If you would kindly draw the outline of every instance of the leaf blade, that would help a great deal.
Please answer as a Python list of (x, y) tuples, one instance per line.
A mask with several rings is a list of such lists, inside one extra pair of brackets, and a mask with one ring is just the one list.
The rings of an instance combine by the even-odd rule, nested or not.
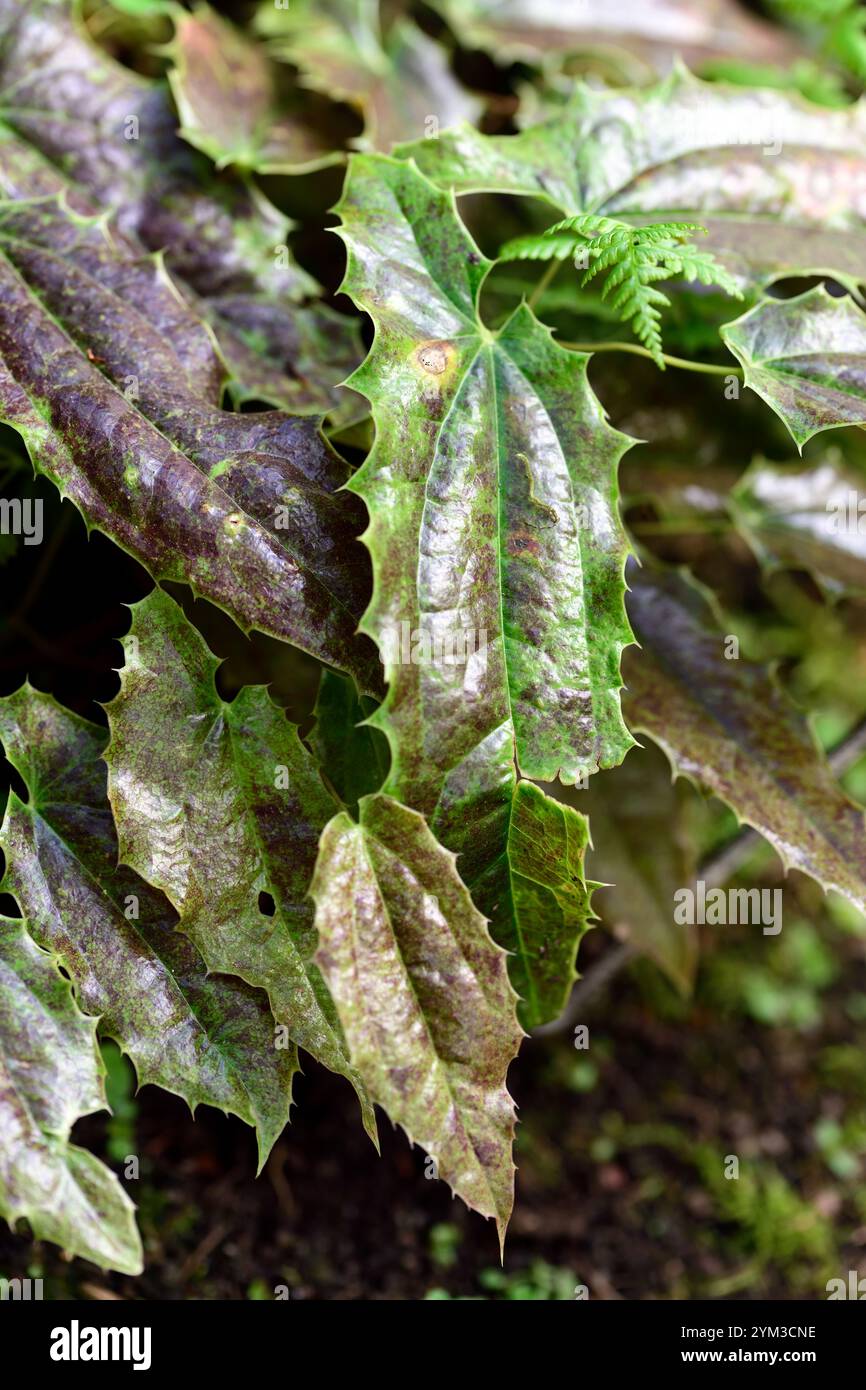
[(70, 1128), (77, 1118), (106, 1106), (94, 1024), (77, 1009), (69, 986), (49, 956), (37, 949), (19, 921), (0, 917), (0, 1123), (5, 1138), (0, 1151), (0, 1211), (11, 1224), (26, 1216), (34, 1233), (100, 1265), (134, 1275), (143, 1271), (142, 1252), (131, 1203), (114, 1174), (91, 1154), (68, 1143)]
[(27, 686), (0, 703), (0, 732), (7, 756), (26, 784), (30, 799), (25, 803), (11, 790), (0, 836), (8, 862), (2, 888), (17, 898), (32, 937), (60, 961), (73, 982), (77, 1002), (87, 1015), (98, 1018), (100, 1034), (113, 1038), (132, 1061), (140, 1084), (156, 1084), (184, 1098), (193, 1112), (203, 1102), (235, 1114), (257, 1129), (261, 1164), (288, 1121), (296, 1053), (274, 1049), (274, 1022), (263, 996), (237, 981), (207, 975), (196, 949), (175, 930), (169, 905), (133, 874), (117, 869), (117, 844), (106, 794), (105, 733)]
[(513, 1202), (513, 1105), (505, 1087), (505, 1073), (521, 1037), (502, 951), (493, 944), (448, 853), (438, 845), (420, 815), (379, 794), (362, 799), (359, 824), (342, 812), (325, 828), (312, 887), (320, 943), (317, 957), (334, 995), (353, 1057), (376, 1099), (402, 1128), (434, 1157), (438, 1173), (469, 1206), (494, 1219), (502, 1242)]
[(295, 729), (260, 688), (246, 687), (229, 706), (219, 698), (213, 681), (218, 663), (172, 599), (157, 590), (135, 607), (118, 697), (107, 706), (111, 739), (105, 755), (109, 770), (109, 795), (118, 831), (120, 859), (167, 895), (180, 917), (179, 928), (193, 941), (209, 970), (236, 976), (267, 993), (275, 1019), (295, 1043), (355, 1086), (366, 1128), (375, 1142), (375, 1123), (365, 1089), (349, 1063), (333, 1006), (314, 961), (315, 934), (306, 894), (315, 861), (319, 832), (336, 809)]

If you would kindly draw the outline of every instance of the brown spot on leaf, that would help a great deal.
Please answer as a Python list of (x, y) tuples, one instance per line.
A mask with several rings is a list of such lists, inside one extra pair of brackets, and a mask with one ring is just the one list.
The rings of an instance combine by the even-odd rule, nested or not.
[(424, 371), (431, 375), (438, 376), (444, 373), (452, 358), (454, 350), (451, 344), (446, 341), (434, 341), (422, 345), (416, 351), (415, 356), (418, 363)]

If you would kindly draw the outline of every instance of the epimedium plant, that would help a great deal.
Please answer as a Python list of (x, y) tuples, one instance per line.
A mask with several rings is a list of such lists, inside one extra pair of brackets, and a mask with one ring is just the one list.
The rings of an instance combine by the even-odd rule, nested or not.
[[(863, 817), (832, 774), (807, 721), (764, 666), (727, 652), (718, 599), (684, 570), (661, 567), (623, 520), (617, 472), (637, 441), (612, 425), (588, 373), (596, 353), (697, 372), (732, 401), (751, 390), (800, 450), (819, 431), (866, 424), (866, 318), (860, 301), (866, 217), (866, 107), (814, 105), (791, 91), (702, 81), (681, 65), (649, 85), (598, 84), (547, 73), (516, 132), (484, 133), (473, 124), (480, 102), (457, 82), (446, 50), (408, 18), (385, 33), (372, 3), (260, 10), (247, 32), (207, 9), (125, 2), (138, 23), (173, 23), (167, 82), (122, 67), (94, 44), (65, 0), (0, 1), (0, 415), (22, 438), (33, 464), (87, 520), (147, 568), (157, 585), (133, 610), (107, 732), (28, 684), (0, 701), (0, 740), (20, 782), (9, 793), (2, 830), (6, 890), (22, 914), (0, 922), (0, 1212), (73, 1253), (130, 1274), (143, 1268), (132, 1203), (116, 1174), (69, 1139), (74, 1120), (105, 1105), (97, 1038), (114, 1039), (144, 1082), (235, 1115), (255, 1128), (261, 1164), (288, 1121), (299, 1049), (347, 1080), (375, 1144), (378, 1106), (432, 1159), (436, 1175), (504, 1234), (512, 1208), (514, 1110), (505, 1078), (525, 1034), (562, 1014), (599, 883), (585, 862), (614, 892), (642, 869), (628, 851), (628, 813), (597, 791), (605, 768), (634, 777), (636, 747), (647, 735), (680, 773), (722, 799), (795, 867), (866, 911)], [(293, 726), (262, 685), (221, 697), (215, 657), (168, 585), (181, 583), (235, 619), (315, 657), (322, 671), (313, 719)], [(254, 176), (295, 173), (347, 163), (335, 229), (345, 248), (344, 293), (373, 326), (365, 357), (358, 320), (324, 305)], [(857, 588), (862, 564), (810, 514), (793, 516), (766, 461), (749, 471), (728, 502), (759, 554), (802, 557), (820, 579)], [(632, 940), (684, 991), (694, 978), (697, 939), (660, 909), (631, 920)], [(346, 100), (362, 125), (351, 153), (328, 141), (284, 72), (291, 62), (313, 90)], [(459, 198), (510, 194), (496, 246), (484, 251)], [(640, 771), (623, 796), (675, 812), (670, 787), (645, 783)], [(545, 46), (528, 2), (501, 43)], [(700, 346), (690, 357), (666, 353), (663, 336), (674, 317)], [(818, 512), (851, 482), (843, 467), (822, 474)], [(583, 341), (563, 338), (556, 317), (563, 302), (580, 311)], [(479, 4), (465, 22), (492, 43), (497, 19)], [(778, 281), (812, 276), (824, 282), (780, 298)]]

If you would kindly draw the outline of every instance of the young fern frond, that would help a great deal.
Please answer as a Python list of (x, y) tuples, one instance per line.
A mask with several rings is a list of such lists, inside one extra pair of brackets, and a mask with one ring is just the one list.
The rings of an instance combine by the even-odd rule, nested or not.
[(638, 340), (648, 349), (662, 370), (661, 310), (671, 303), (662, 290), (653, 287), (659, 281), (680, 278), (708, 285), (715, 284), (734, 297), (743, 298), (735, 281), (711, 254), (696, 247), (689, 238), (707, 233), (700, 224), (672, 222), (637, 227), (610, 217), (581, 213), (557, 223), (541, 236), (521, 237), (510, 242), (501, 251), (501, 259), (563, 260), (573, 255), (576, 264), (584, 270), (581, 288), (604, 273), (601, 295), (624, 322), (629, 323)]
[(523, 259), (540, 260), (563, 260), (575, 255), (575, 236), (569, 232), (561, 235), (524, 236), (514, 239), (502, 248), (499, 259), (506, 261)]

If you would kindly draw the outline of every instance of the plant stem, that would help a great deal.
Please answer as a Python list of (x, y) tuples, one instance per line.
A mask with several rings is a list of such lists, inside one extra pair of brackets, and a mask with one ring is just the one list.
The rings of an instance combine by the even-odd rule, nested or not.
[[(572, 350), (588, 353), (615, 351), (630, 353), (656, 360), (652, 352), (640, 344), (616, 341), (592, 343), (560, 342), (560, 346)], [(734, 375), (743, 378), (743, 369), (735, 365), (721, 365), (699, 362), (662, 353), (661, 357), (665, 364), (677, 368), (715, 375)]]
[(527, 308), (534, 309), (536, 305), (557, 274), (563, 263), (561, 260), (552, 260), (548, 265), (544, 273), (539, 279), (527, 299)]

